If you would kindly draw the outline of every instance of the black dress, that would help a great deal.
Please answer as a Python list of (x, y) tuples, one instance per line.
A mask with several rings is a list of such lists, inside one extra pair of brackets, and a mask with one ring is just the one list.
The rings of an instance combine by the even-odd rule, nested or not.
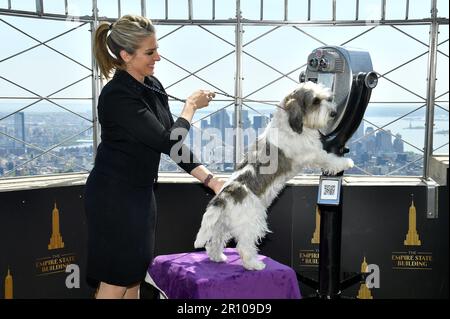
[[(147, 269), (153, 257), (155, 244), (156, 208), (153, 186), (157, 176), (161, 153), (170, 154), (171, 147), (185, 139), (190, 127), (189, 122), (182, 117), (174, 121), (170, 113), (167, 97), (159, 93), (152, 91), (144, 86), (125, 71), (117, 71), (112, 80), (105, 85), (99, 97), (98, 115), (101, 126), (101, 142), (98, 148), (94, 167), (87, 180), (85, 192), (85, 207), (87, 219), (88, 238), (87, 277), (91, 280), (100, 281), (119, 286), (129, 286), (144, 280)], [(189, 162), (177, 164), (187, 172), (200, 165), (191, 152), (184, 145), (180, 151), (189, 153)], [(145, 79), (146, 84), (164, 90), (162, 86), (156, 78), (150, 77)], [(176, 140), (170, 139), (170, 133), (175, 129), (183, 129)]]

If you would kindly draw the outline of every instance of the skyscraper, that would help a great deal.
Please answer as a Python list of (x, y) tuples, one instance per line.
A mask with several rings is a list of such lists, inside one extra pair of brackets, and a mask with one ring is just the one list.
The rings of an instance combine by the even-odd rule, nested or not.
[(241, 111), (242, 127), (244, 130), (250, 127), (251, 127), (251, 122), (249, 118), (249, 114), (248, 110), (243, 110)]
[(386, 131), (381, 130), (377, 132), (376, 137), (376, 148), (377, 152), (393, 152), (392, 138), (389, 130), (387, 131)]
[(376, 140), (375, 136), (374, 129), (373, 127), (367, 127), (365, 131), (365, 136), (366, 136), (363, 141), (364, 141), (363, 147), (363, 151), (364, 151), (370, 154), (375, 154), (376, 152)]
[(270, 120), (267, 116), (257, 115), (253, 117), (253, 127), (257, 134), (259, 131), (265, 128), (269, 122)]
[[(7, 127), (5, 126), (0, 126), (0, 153), (1, 155), (2, 151), (6, 151), (8, 144), (8, 139), (6, 135), (3, 135), (6, 134), (7, 134)], [(2, 134), (3, 132), (4, 134)]]
[(230, 121), (230, 117), (226, 110), (224, 109), (223, 109), (218, 112), (212, 115), (211, 116), (211, 127), (217, 128), (220, 132), (223, 141), (225, 138), (225, 132), (226, 128), (230, 128), (231, 126)]
[(398, 133), (397, 135), (396, 133), (396, 138), (394, 140), (393, 144), (393, 148), (396, 153), (403, 153), (404, 151), (404, 143), (402, 139), (402, 135)]
[(215, 148), (213, 152), (214, 152), (214, 160), (218, 163), (222, 163), (215, 169), (224, 170), (224, 163), (226, 163), (228, 157), (226, 156), (228, 147), (225, 142), (227, 138), (227, 129), (231, 128), (230, 117), (226, 110), (223, 109), (218, 112), (212, 115), (211, 116), (210, 127), (217, 129), (220, 136), (217, 136), (218, 142), (216, 139), (215, 143), (219, 142), (220, 146)]
[(357, 129), (354, 133), (349, 140), (349, 144), (352, 141), (356, 140), (364, 136), (364, 121), (361, 121), (361, 122)]
[[(14, 114), (14, 137), (21, 140), (21, 141), (25, 141), (25, 129), (24, 112), (19, 112)], [(21, 155), (25, 153), (25, 143), (14, 140), (14, 153), (17, 155)]]

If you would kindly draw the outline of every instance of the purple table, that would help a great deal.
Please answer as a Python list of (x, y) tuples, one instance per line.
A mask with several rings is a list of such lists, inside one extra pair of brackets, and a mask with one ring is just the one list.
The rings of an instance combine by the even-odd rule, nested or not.
[(301, 298), (298, 284), (295, 273), (290, 267), (279, 263), (265, 256), (259, 255), (259, 259), (266, 263), (266, 269), (258, 271), (250, 271), (243, 268), (241, 260), (235, 249), (228, 248), (223, 251), (228, 258), (224, 263), (211, 262), (205, 251), (199, 252), (185, 253), (157, 256), (148, 270), (148, 275), (146, 280), (158, 288), (170, 299), (297, 299)]

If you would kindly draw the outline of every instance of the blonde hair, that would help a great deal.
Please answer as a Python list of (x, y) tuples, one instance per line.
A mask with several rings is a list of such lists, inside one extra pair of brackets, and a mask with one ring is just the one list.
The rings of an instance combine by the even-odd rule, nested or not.
[(100, 23), (95, 32), (93, 47), (93, 53), (102, 74), (109, 80), (110, 74), (114, 69), (123, 69), (125, 64), (120, 55), (120, 51), (123, 50), (130, 54), (134, 54), (143, 39), (154, 34), (155, 29), (151, 21), (144, 17), (132, 15), (125, 15), (112, 24), (105, 22)]

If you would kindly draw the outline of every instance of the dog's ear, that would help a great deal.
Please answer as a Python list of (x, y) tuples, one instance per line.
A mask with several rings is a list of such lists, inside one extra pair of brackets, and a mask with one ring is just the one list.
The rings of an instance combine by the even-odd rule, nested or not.
[(301, 134), (303, 129), (303, 118), (302, 109), (297, 100), (297, 99), (291, 97), (287, 97), (285, 101), (285, 107), (288, 114), (288, 120), (289, 124), (293, 131), (298, 133)]

